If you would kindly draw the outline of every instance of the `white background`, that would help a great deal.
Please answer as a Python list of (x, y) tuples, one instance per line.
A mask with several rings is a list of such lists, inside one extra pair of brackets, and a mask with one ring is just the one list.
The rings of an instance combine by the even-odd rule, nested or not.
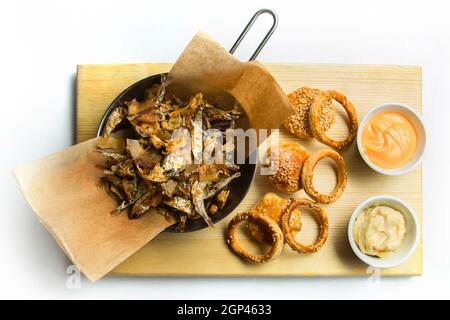
[[(0, 5), (0, 101), (1, 105), (0, 138), (0, 298), (129, 298), (178, 298), (294, 298), (298, 299), (331, 298), (449, 298), (450, 270), (450, 183), (450, 11), (443, 1), (250, 1), (92, 1), (2, 1)], [(198, 29), (206, 31), (226, 47), (230, 47), (253, 13), (262, 6), (275, 9), (280, 18), (279, 27), (259, 57), (262, 62), (348, 63), (357, 64), (406, 64), (423, 66), (423, 107), (429, 142), (424, 164), (424, 273), (423, 277), (382, 279), (378, 286), (369, 285), (366, 278), (281, 279), (185, 278), (105, 278), (93, 284), (83, 279), (79, 290), (67, 290), (65, 272), (69, 262), (48, 233), (38, 222), (30, 208), (18, 191), (10, 172), (16, 166), (70, 146), (73, 141), (75, 65), (87, 63), (173, 62)], [(271, 21), (266, 17), (260, 21), (237, 56), (246, 60)]]

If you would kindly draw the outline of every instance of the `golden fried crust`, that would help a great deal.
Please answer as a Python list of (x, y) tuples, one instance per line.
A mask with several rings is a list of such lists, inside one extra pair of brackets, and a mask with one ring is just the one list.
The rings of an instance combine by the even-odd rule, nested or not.
[[(294, 110), (294, 113), (284, 120), (283, 124), (291, 133), (301, 138), (309, 138), (313, 137), (309, 122), (309, 111), (313, 102), (322, 92), (321, 90), (312, 88), (302, 87), (288, 94), (288, 98)], [(331, 100), (321, 105), (319, 113), (321, 129), (324, 131), (328, 130), (335, 121), (336, 117), (334, 107)]]
[[(263, 215), (257, 215), (247, 212), (236, 214), (228, 225), (226, 237), (226, 242), (235, 253), (246, 261), (253, 263), (265, 263), (271, 261), (280, 255), (283, 248), (284, 240), (283, 233), (277, 223), (267, 216)], [(237, 241), (236, 236), (236, 230), (238, 225), (244, 221), (258, 225), (272, 236), (270, 243), (272, 246), (268, 253), (261, 255), (255, 255), (242, 248)]]
[[(281, 217), (284, 208), (288, 206), (291, 200), (284, 199), (280, 197), (274, 193), (266, 193), (263, 197), (252, 210), (251, 213), (257, 215), (262, 215), (267, 216), (277, 223), (281, 227)], [(265, 242), (270, 243), (270, 233), (269, 235), (265, 232), (256, 224), (251, 223), (247, 223), (246, 227), (250, 233), (251, 237), (261, 243)], [(296, 235), (301, 229), (301, 225), (300, 214), (299, 210), (295, 210), (291, 216), (290, 224), (292, 233), (293, 231)]]
[[(329, 149), (322, 149), (315, 153), (310, 156), (305, 162), (303, 167), (301, 176), (302, 184), (307, 195), (311, 197), (314, 200), (320, 203), (327, 204), (331, 203), (337, 200), (343, 193), (347, 183), (347, 171), (344, 159), (342, 157), (339, 153), (333, 150)], [(314, 170), (318, 162), (325, 157), (328, 157), (334, 160), (337, 165), (338, 173), (337, 183), (334, 191), (330, 194), (321, 194), (314, 189), (313, 182), (313, 178)]]
[(296, 143), (284, 143), (278, 145), (278, 149), (275, 153), (275, 150), (269, 149), (267, 154), (269, 158), (276, 162), (276, 172), (268, 178), (278, 190), (285, 192), (293, 193), (299, 191), (301, 188), (301, 172), (303, 164), (309, 155), (305, 148)]
[[(340, 151), (348, 147), (352, 142), (356, 136), (358, 128), (358, 119), (355, 107), (353, 105), (344, 95), (334, 90), (330, 90), (325, 92), (317, 97), (309, 110), (309, 122), (311, 131), (313, 135), (318, 141), (335, 149)], [(333, 99), (340, 103), (344, 109), (348, 117), (348, 129), (349, 133), (346, 139), (342, 141), (336, 141), (327, 136), (322, 127), (322, 120), (320, 114), (322, 108), (330, 103), (332, 99)]]
[[(285, 239), (289, 246), (294, 250), (300, 253), (313, 253), (319, 251), (320, 249), (325, 243), (328, 237), (328, 233), (329, 225), (327, 215), (323, 209), (313, 202), (307, 199), (299, 199), (297, 200), (293, 200), (289, 206), (285, 209), (281, 218), (281, 224)], [(313, 244), (309, 245), (303, 245), (297, 242), (293, 234), (289, 223), (293, 210), (300, 206), (305, 206), (311, 208), (317, 217), (319, 224), (319, 234), (316, 240)]]

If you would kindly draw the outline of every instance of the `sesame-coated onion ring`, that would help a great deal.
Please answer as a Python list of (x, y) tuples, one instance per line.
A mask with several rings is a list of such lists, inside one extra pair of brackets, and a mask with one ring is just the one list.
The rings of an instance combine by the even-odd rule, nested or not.
[[(320, 250), (320, 249), (325, 243), (328, 237), (328, 233), (329, 225), (327, 215), (325, 211), (315, 203), (310, 200), (306, 199), (299, 199), (294, 201), (285, 209), (281, 219), (281, 224), (284, 236), (286, 241), (291, 248), (296, 251), (300, 253), (314, 253)], [(309, 245), (303, 245), (299, 243), (295, 240), (295, 234), (292, 233), (289, 222), (292, 214), (293, 210), (300, 206), (305, 206), (311, 208), (315, 214), (318, 219), (319, 227), (319, 234), (316, 240), (313, 244)]]
[[(293, 134), (301, 138), (313, 138), (309, 123), (309, 111), (313, 101), (323, 92), (319, 89), (304, 87), (302, 87), (288, 94), (288, 99), (295, 112), (283, 121), (284, 126)], [(320, 126), (323, 131), (327, 131), (335, 121), (336, 117), (335, 113), (335, 109), (331, 100), (321, 105), (319, 112), (321, 121)]]
[[(342, 157), (338, 152), (330, 149), (322, 149), (311, 155), (304, 163), (301, 177), (302, 185), (307, 195), (317, 202), (325, 204), (331, 203), (337, 200), (342, 195), (347, 183), (347, 171), (344, 159)], [(313, 183), (313, 175), (315, 167), (320, 160), (327, 157), (333, 159), (337, 165), (338, 176), (336, 186), (331, 194), (322, 194), (315, 190)]]
[[(344, 95), (334, 90), (329, 90), (320, 95), (313, 103), (309, 111), (309, 123), (312, 134), (318, 141), (335, 149), (340, 151), (348, 147), (352, 142), (356, 136), (358, 128), (358, 117), (354, 106)], [(332, 98), (342, 105), (348, 117), (348, 129), (349, 133), (345, 140), (341, 141), (337, 141), (330, 138), (321, 127), (320, 114), (320, 110), (322, 105), (329, 102)]]
[[(226, 237), (226, 242), (235, 253), (246, 261), (253, 263), (265, 263), (271, 261), (280, 255), (283, 248), (284, 240), (283, 232), (275, 221), (273, 221), (270, 217), (261, 215), (255, 215), (249, 212), (243, 212), (235, 215), (228, 225)], [(238, 225), (244, 221), (260, 225), (271, 233), (272, 237), (272, 246), (268, 253), (261, 255), (255, 255), (242, 248), (237, 241), (236, 236), (236, 230)]]

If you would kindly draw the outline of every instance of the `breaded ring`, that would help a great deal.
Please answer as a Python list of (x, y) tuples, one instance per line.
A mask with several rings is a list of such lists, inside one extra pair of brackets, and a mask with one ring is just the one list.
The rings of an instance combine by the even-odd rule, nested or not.
[[(347, 182), (347, 171), (344, 159), (342, 157), (339, 153), (331, 149), (322, 149), (311, 155), (305, 162), (303, 167), (302, 172), (301, 178), (303, 187), (307, 195), (317, 202), (325, 204), (331, 203), (337, 200), (342, 194), (346, 186)], [(337, 179), (337, 183), (332, 193), (327, 195), (326, 194), (322, 194), (315, 190), (313, 184), (313, 176), (314, 170), (318, 162), (325, 157), (328, 157), (334, 160), (337, 165), (338, 175)]]
[[(309, 122), (309, 111), (313, 102), (322, 92), (321, 90), (312, 88), (302, 87), (288, 94), (288, 98), (294, 110), (294, 114), (291, 115), (283, 121), (284, 126), (293, 134), (301, 138), (312, 138), (313, 136)], [(328, 130), (335, 121), (336, 117), (334, 107), (331, 101), (329, 101), (321, 106), (319, 114), (321, 129), (324, 131)]]
[[(245, 260), (252, 263), (266, 263), (278, 257), (283, 249), (284, 239), (283, 233), (277, 223), (267, 216), (261, 215), (256, 215), (246, 212), (236, 214), (230, 222), (227, 229), (226, 240), (227, 243), (236, 254)], [(236, 236), (236, 230), (238, 225), (244, 221), (259, 225), (272, 235), (271, 248), (268, 253), (261, 255), (255, 255), (242, 248), (237, 241)]]
[(301, 183), (301, 172), (304, 162), (309, 156), (309, 152), (302, 146), (296, 143), (283, 143), (278, 145), (278, 150), (271, 148), (267, 151), (268, 158), (275, 167), (276, 171), (273, 175), (269, 176), (269, 179), (279, 191), (293, 193), (298, 191), (302, 188)]
[[(318, 96), (312, 104), (311, 108), (309, 110), (309, 123), (312, 134), (318, 141), (335, 149), (340, 151), (348, 147), (352, 142), (356, 136), (358, 128), (358, 117), (354, 106), (344, 95), (334, 90), (329, 90)], [(346, 139), (342, 141), (336, 141), (327, 136), (322, 127), (321, 111), (323, 107), (328, 105), (332, 100), (332, 98), (342, 105), (348, 117), (348, 129), (349, 133)]]
[[(290, 204), (291, 200), (285, 199), (272, 192), (268, 192), (261, 199), (251, 211), (252, 214), (257, 215), (262, 215), (267, 216), (277, 223), (281, 227), (281, 216), (285, 208)], [(248, 222), (246, 226), (249, 233), (251, 237), (260, 243), (271, 243), (272, 237), (270, 233), (264, 232), (263, 228), (260, 227), (260, 225)], [(291, 216), (290, 223), (292, 232), (297, 233), (301, 230), (301, 225), (300, 214), (299, 210), (295, 210)]]
[[(319, 251), (320, 249), (325, 243), (328, 237), (328, 233), (329, 225), (327, 215), (325, 211), (315, 203), (307, 199), (299, 199), (293, 201), (290, 206), (285, 209), (283, 214), (281, 218), (281, 224), (282, 228), (286, 241), (291, 248), (296, 251), (300, 253), (313, 253)], [(292, 211), (300, 206), (305, 206), (311, 208), (316, 215), (318, 219), (319, 227), (319, 234), (315, 242), (311, 245), (303, 245), (299, 243), (295, 240), (295, 236), (292, 232), (289, 221), (291, 217)]]

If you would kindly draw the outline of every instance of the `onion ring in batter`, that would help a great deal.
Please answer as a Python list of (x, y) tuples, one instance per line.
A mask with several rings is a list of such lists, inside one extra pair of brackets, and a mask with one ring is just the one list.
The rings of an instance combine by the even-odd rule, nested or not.
[[(302, 87), (288, 94), (288, 98), (294, 110), (293, 114), (283, 121), (284, 126), (293, 134), (301, 138), (313, 138), (309, 123), (309, 110), (314, 100), (323, 93), (320, 89), (309, 88), (307, 87)], [(335, 121), (336, 118), (335, 109), (331, 100), (328, 101), (319, 108), (319, 112), (321, 121), (320, 126), (323, 131), (327, 131)]]
[[(306, 199), (300, 199), (296, 200), (293, 200), (291, 204), (285, 209), (283, 214), (281, 218), (281, 224), (284, 236), (286, 241), (291, 248), (296, 251), (300, 253), (314, 253), (320, 250), (320, 249), (325, 243), (328, 237), (328, 231), (329, 227), (328, 218), (326, 212), (314, 202), (310, 200)], [(293, 210), (300, 206), (305, 206), (311, 208), (315, 214), (318, 219), (319, 227), (319, 234), (316, 240), (313, 244), (309, 245), (303, 245), (299, 243), (295, 240), (295, 234), (293, 234), (289, 223)]]
[[(342, 157), (338, 152), (330, 149), (322, 149), (311, 155), (305, 162), (302, 170), (302, 174), (301, 178), (303, 187), (307, 195), (318, 203), (327, 204), (334, 202), (342, 195), (347, 183), (347, 171), (344, 159)], [(327, 157), (328, 157), (334, 160), (337, 166), (338, 173), (336, 186), (331, 194), (321, 194), (313, 187), (313, 175), (315, 167), (320, 160)]]
[[(283, 209), (290, 205), (291, 201), (283, 198), (272, 192), (270, 192), (265, 194), (250, 212), (254, 215), (262, 215), (270, 217), (274, 221), (281, 227), (281, 216), (283, 213)], [(248, 222), (246, 226), (250, 236), (258, 242), (262, 243), (271, 244), (272, 242), (272, 234), (269, 232), (264, 232), (264, 229), (259, 224), (255, 224)], [(292, 213), (290, 223), (291, 231), (297, 233), (301, 231), (301, 223), (299, 210), (296, 210)]]
[[(255, 215), (249, 212), (243, 212), (235, 215), (229, 223), (226, 236), (226, 242), (235, 253), (246, 261), (253, 263), (266, 263), (274, 259), (279, 256), (283, 248), (284, 240), (283, 232), (275, 221), (273, 221), (270, 217), (262, 215)], [(236, 236), (236, 230), (238, 225), (244, 221), (256, 224), (270, 232), (272, 236), (272, 246), (268, 253), (261, 255), (255, 255), (242, 248), (237, 241)]]
[[(352, 142), (356, 136), (358, 128), (358, 119), (355, 107), (353, 105), (344, 95), (334, 90), (329, 90), (320, 95), (313, 103), (309, 111), (309, 122), (311, 131), (313, 135), (318, 141), (335, 149), (340, 151), (348, 147)], [(337, 141), (332, 139), (328, 136), (326, 134), (322, 128), (321, 123), (321, 113), (322, 105), (329, 103), (331, 99), (333, 99), (340, 103), (344, 109), (348, 117), (348, 129), (349, 133), (346, 139), (342, 141)]]

